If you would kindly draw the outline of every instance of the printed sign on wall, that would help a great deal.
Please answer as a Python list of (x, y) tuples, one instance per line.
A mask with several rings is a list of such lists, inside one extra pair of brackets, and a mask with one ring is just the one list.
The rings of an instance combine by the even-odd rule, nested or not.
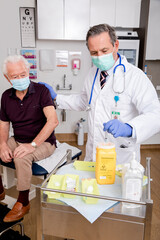
[(28, 8), (20, 7), (20, 19), (21, 37), (21, 43), (22, 47), (35, 47), (36, 44), (35, 39), (35, 9), (33, 8)]

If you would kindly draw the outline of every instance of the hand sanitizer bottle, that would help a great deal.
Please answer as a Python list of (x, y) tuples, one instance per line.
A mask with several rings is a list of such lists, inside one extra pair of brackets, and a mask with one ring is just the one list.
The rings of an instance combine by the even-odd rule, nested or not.
[[(134, 200), (136, 201), (140, 201), (141, 199), (142, 193), (143, 175), (143, 171), (140, 169), (139, 164), (136, 160), (135, 157), (135, 152), (133, 152), (133, 158), (131, 162), (130, 161), (130, 166), (127, 170), (124, 176), (124, 181), (122, 187), (122, 195), (124, 199)], [(137, 207), (140, 206), (136, 204), (124, 203), (123, 203), (123, 207), (124, 206), (128, 208)]]

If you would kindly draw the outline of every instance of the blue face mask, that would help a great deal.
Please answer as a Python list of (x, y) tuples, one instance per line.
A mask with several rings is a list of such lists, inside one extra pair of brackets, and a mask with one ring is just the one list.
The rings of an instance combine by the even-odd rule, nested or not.
[(92, 56), (92, 61), (94, 65), (102, 71), (106, 71), (113, 67), (113, 66), (115, 62), (114, 58), (113, 57), (113, 52), (111, 53), (100, 56)]
[(11, 80), (10, 80), (13, 85), (12, 87), (17, 90), (22, 91), (28, 88), (28, 87), (30, 83), (29, 76), (27, 77), (19, 79)]

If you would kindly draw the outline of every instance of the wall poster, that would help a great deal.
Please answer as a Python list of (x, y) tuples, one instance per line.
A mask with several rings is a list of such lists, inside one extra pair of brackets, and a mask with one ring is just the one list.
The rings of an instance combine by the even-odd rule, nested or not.
[(35, 8), (30, 8), (20, 7), (20, 20), (21, 38), (21, 44), (22, 48), (29, 47), (34, 47), (36, 46), (35, 33)]
[(31, 49), (21, 49), (20, 53), (21, 53), (22, 56), (26, 58), (30, 65), (30, 69), (29, 76), (30, 80), (36, 80), (37, 78), (37, 63), (36, 54), (36, 50), (34, 49), (35, 50)]

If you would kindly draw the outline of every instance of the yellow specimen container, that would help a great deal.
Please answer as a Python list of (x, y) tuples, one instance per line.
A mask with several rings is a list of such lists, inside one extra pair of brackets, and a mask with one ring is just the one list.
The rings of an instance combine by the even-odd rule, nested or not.
[[(94, 178), (90, 178), (88, 179), (82, 179), (82, 193), (86, 193), (95, 195), (99, 195), (99, 191), (96, 179)], [(83, 201), (84, 199), (85, 203), (90, 204), (96, 204), (98, 202), (98, 198), (87, 197), (83, 197)]]
[(99, 143), (96, 149), (96, 171), (95, 169), (97, 183), (100, 184), (113, 184), (115, 181), (116, 160), (116, 155), (115, 146), (113, 143), (108, 142), (108, 143)]
[[(64, 175), (52, 175), (48, 183), (47, 188), (53, 189), (57, 189), (61, 190), (64, 177)], [(57, 198), (61, 197), (61, 193), (55, 192), (50, 192), (46, 191), (46, 193), (50, 199)]]
[(73, 163), (75, 164), (73, 164), (76, 169), (76, 170), (89, 171), (95, 171), (95, 165), (96, 163), (95, 162), (81, 161), (78, 160)]
[[(70, 174), (65, 174), (64, 177), (62, 185), (62, 190), (77, 192), (78, 192), (79, 186), (79, 177), (78, 175)], [(63, 197), (68, 198), (73, 198), (77, 197), (75, 195), (67, 194), (63, 194)]]

